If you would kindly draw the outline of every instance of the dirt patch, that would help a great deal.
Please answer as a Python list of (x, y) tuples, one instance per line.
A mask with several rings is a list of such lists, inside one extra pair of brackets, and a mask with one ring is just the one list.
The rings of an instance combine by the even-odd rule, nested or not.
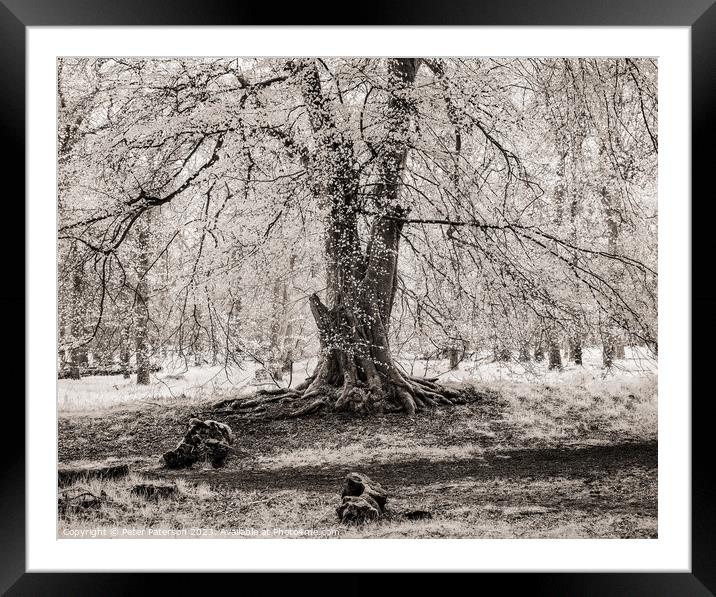
[(244, 468), (239, 464), (219, 470), (197, 469), (185, 471), (145, 471), (149, 474), (164, 477), (179, 477), (191, 482), (205, 482), (212, 485), (233, 487), (245, 490), (277, 490), (292, 489), (325, 492), (338, 492), (345, 475), (354, 470), (361, 470), (387, 487), (400, 488), (410, 485), (454, 481), (468, 478), (474, 481), (496, 478), (507, 479), (527, 478), (542, 479), (553, 477), (579, 478), (588, 483), (596, 483), (616, 472), (634, 469), (655, 470), (657, 463), (657, 443), (650, 442), (588, 447), (573, 449), (566, 448), (518, 450), (485, 454), (480, 458), (439, 461), (424, 459), (372, 464), (354, 462), (339, 466), (307, 467), (265, 470), (256, 468)]

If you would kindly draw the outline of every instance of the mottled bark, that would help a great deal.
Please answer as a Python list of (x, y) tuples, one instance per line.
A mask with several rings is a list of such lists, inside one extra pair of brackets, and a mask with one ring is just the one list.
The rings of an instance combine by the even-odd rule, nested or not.
[(123, 377), (124, 379), (129, 379), (131, 375), (130, 370), (130, 360), (131, 356), (130, 345), (131, 325), (125, 325), (122, 330), (121, 335), (120, 357), (120, 361)]
[(519, 362), (528, 362), (531, 360), (529, 348), (529, 345), (525, 343), (525, 344), (521, 345), (520, 348), (518, 358)]
[(602, 355), (603, 367), (608, 369), (612, 366), (615, 356), (615, 349), (613, 337), (608, 334), (603, 334), (603, 346)]
[(138, 225), (137, 246), (137, 270), (138, 280), (135, 291), (135, 354), (137, 371), (136, 384), (141, 385), (148, 385), (150, 380), (149, 311), (149, 286), (148, 282), (149, 258), (149, 224), (146, 219)]
[(450, 370), (455, 370), (458, 366), (460, 361), (459, 354), (459, 350), (455, 347), (450, 347), (447, 352), (448, 353), (449, 365)]
[(82, 339), (84, 328), (83, 324), (82, 301), (82, 283), (83, 275), (81, 266), (76, 266), (73, 271), (72, 278), (72, 297), (73, 301), (71, 309), (71, 333), (73, 346), (70, 350), (70, 373), (69, 377), (72, 379), (81, 379), (80, 367), (87, 364), (87, 348), (79, 345)]
[(625, 346), (623, 342), (621, 340), (617, 339), (615, 342), (615, 358), (620, 359), (624, 359), (625, 357)]
[(415, 59), (389, 59), (387, 87), (390, 93), (386, 113), (386, 139), (376, 151), (378, 182), (373, 189), (371, 199), (376, 211), (364, 252), (358, 230), (359, 200), (359, 183), (352, 143), (336, 126), (331, 108), (321, 91), (320, 79), (314, 61), (302, 60), (291, 62), (289, 68), (300, 87), (318, 149), (307, 164), (313, 180), (313, 190), (326, 207), (326, 285), (325, 302), (315, 293), (310, 298), (310, 306), (319, 334), (320, 360), (312, 376), (296, 389), (300, 393), (302, 404), (292, 415), (312, 413), (328, 404), (337, 410), (360, 412), (377, 412), (400, 409), (407, 413), (443, 402), (448, 403), (458, 396), (456, 392), (442, 388), (432, 381), (410, 378), (397, 367), (391, 355), (388, 333), (397, 284), (398, 260), (400, 236), (407, 212), (400, 204), (401, 179), (408, 153), (408, 135), (413, 108), (409, 92), (416, 75), (419, 61)]
[(549, 369), (562, 369), (562, 360), (559, 342), (554, 332), (550, 332), (547, 342), (548, 344)]
[(282, 372), (291, 374), (293, 368), (295, 340), (293, 336), (293, 320), (289, 312), (290, 291), (295, 263), (296, 255), (291, 255), (289, 263), (289, 280), (284, 280), (282, 291), (282, 314), (285, 324), (285, 328), (283, 336), (281, 356), (281, 368)]
[(582, 365), (582, 343), (581, 338), (577, 337), (570, 340), (570, 358), (574, 363), (578, 365)]
[[(612, 254), (617, 254), (619, 230), (620, 216), (616, 202), (616, 199), (606, 186), (603, 186), (601, 192), (602, 203), (605, 213), (607, 230), (608, 252)], [(607, 368), (611, 367), (615, 358), (624, 358), (624, 347), (623, 343), (618, 336), (618, 332), (613, 329), (607, 329), (603, 334), (604, 339), (603, 352), (603, 366)]]

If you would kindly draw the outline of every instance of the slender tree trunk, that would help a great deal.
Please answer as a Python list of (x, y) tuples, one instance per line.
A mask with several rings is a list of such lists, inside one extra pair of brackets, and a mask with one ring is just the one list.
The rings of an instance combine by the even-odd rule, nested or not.
[[(605, 184), (601, 189), (602, 202), (606, 213), (608, 246), (608, 251), (613, 254), (617, 253), (618, 246), (619, 226), (619, 213), (614, 198)], [(615, 358), (623, 358), (624, 352), (624, 347), (616, 332), (609, 328), (603, 335), (605, 339), (605, 343), (603, 347), (603, 366), (607, 368), (611, 367)]]
[(296, 256), (292, 254), (289, 261), (289, 279), (284, 281), (282, 292), (282, 317), (285, 323), (285, 330), (283, 340), (281, 359), (281, 368), (283, 372), (292, 374), (294, 355), (295, 340), (293, 336), (293, 319), (290, 312), (289, 305), (291, 290), (290, 288), (293, 284), (293, 275)]
[(615, 343), (615, 358), (618, 359), (624, 359), (625, 357), (625, 346), (623, 342), (619, 338)]
[[(556, 173), (558, 180), (555, 189), (556, 212), (554, 218), (555, 225), (562, 225), (564, 217), (565, 205), (565, 201), (569, 184), (566, 174), (567, 157), (569, 152), (569, 141), (562, 131), (556, 131), (557, 138), (556, 142), (559, 153), (559, 160), (557, 166)], [(553, 329), (549, 329), (547, 335), (547, 343), (548, 365), (550, 370), (558, 369), (562, 369), (561, 351)]]
[(282, 284), (280, 278), (275, 278), (272, 284), (271, 291), (271, 320), (269, 334), (270, 349), (272, 356), (272, 360), (279, 351), (281, 342), (280, 336), (281, 328), (281, 323), (283, 312), (283, 307), (281, 297), (281, 288)]
[(615, 356), (615, 346), (613, 336), (607, 332), (608, 333), (603, 333), (603, 348), (602, 352), (603, 368), (609, 369), (613, 364)]
[(520, 346), (519, 354), (518, 358), (519, 362), (528, 362), (532, 359), (530, 357), (529, 344), (525, 343)]
[(71, 326), (71, 333), (74, 346), (70, 352), (70, 378), (79, 380), (81, 377), (81, 372), (80, 367), (87, 362), (87, 348), (77, 345), (82, 339), (83, 335), (84, 323), (81, 298), (82, 294), (82, 269), (77, 265), (73, 271), (73, 298)]
[(570, 358), (574, 363), (578, 365), (582, 365), (582, 342), (580, 337), (573, 337), (570, 342)]
[(459, 354), (459, 350), (453, 346), (448, 349), (449, 366), (450, 370), (455, 370), (458, 366), (460, 361)]
[(559, 343), (554, 332), (550, 332), (548, 340), (549, 369), (562, 369), (562, 361), (560, 348)]
[(145, 214), (145, 219), (137, 223), (138, 227), (137, 244), (137, 271), (139, 279), (136, 287), (135, 300), (135, 348), (137, 375), (136, 380), (137, 385), (148, 385), (150, 381), (150, 350), (148, 333), (149, 319), (149, 286), (148, 282), (149, 258), (148, 246), (149, 242), (149, 229), (148, 214)]
[(123, 327), (121, 334), (120, 360), (123, 378), (128, 379), (130, 378), (130, 357), (131, 353), (130, 348), (131, 325), (127, 325)]
[(534, 343), (533, 356), (535, 362), (540, 362), (544, 360), (545, 354), (545, 333), (542, 329)]
[[(570, 170), (570, 217), (571, 229), (570, 234), (572, 242), (576, 245), (578, 244), (578, 229), (577, 222), (580, 200), (584, 193), (585, 185), (585, 178), (584, 168), (585, 158), (583, 150), (585, 136), (582, 127), (584, 122), (578, 122), (572, 140), (573, 144), (572, 151), (572, 166)], [(570, 359), (577, 365), (583, 365), (582, 328), (582, 323), (578, 315), (575, 319), (577, 330), (571, 338), (569, 342)], [(575, 254), (572, 264), (576, 265), (577, 258)]]

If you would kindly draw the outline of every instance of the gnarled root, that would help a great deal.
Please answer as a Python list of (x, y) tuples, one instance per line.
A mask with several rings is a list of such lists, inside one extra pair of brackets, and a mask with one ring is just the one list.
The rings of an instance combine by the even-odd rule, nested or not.
[(377, 375), (366, 382), (347, 375), (340, 386), (331, 384), (317, 376), (311, 379), (302, 391), (295, 389), (260, 391), (254, 396), (243, 399), (224, 400), (215, 404), (215, 408), (225, 409), (222, 413), (233, 413), (250, 417), (291, 418), (332, 411), (362, 414), (377, 414), (389, 412), (403, 412), (411, 417), (418, 412), (446, 406), (465, 403), (468, 393), (445, 387), (430, 379), (411, 377), (394, 370), (388, 376)]

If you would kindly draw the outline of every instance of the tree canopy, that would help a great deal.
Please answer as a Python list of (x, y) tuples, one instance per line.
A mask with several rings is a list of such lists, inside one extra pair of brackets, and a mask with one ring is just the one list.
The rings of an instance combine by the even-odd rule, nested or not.
[[(284, 59), (270, 58), (71, 58), (58, 61), (58, 132), (61, 349), (91, 346), (110, 359), (143, 327), (147, 353), (166, 352), (229, 364), (241, 353), (262, 363), (317, 350), (351, 355), (356, 367), (342, 366), (332, 373), (369, 386), (367, 355), (384, 379), (393, 366), (380, 351), (422, 354), (454, 347), (524, 352), (542, 337), (599, 344), (608, 336), (657, 350), (657, 64), (651, 59), (347, 58)], [(425, 389), (421, 402), (430, 404), (435, 388)]]

